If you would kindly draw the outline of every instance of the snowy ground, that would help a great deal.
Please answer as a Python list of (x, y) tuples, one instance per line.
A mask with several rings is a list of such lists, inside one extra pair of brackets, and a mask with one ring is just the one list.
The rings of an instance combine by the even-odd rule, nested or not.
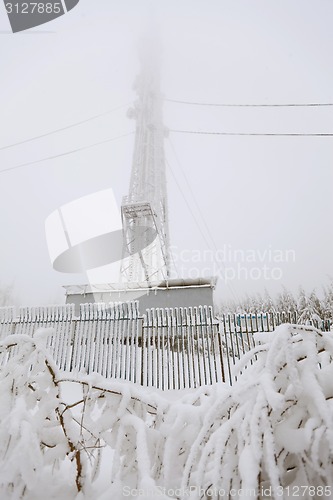
[[(321, 332), (310, 327), (282, 325), (274, 333), (260, 334), (258, 347), (243, 357), (237, 368), (243, 372), (232, 387), (222, 384), (181, 391), (162, 391), (125, 382), (109, 380), (94, 374), (88, 376), (59, 372), (45, 349), (45, 338), (49, 331), (39, 331), (34, 338), (23, 335), (12, 335), (1, 342), (2, 359), (0, 403), (0, 458), (0, 498), (37, 500), (46, 498), (63, 500), (141, 498), (151, 499), (166, 498), (289, 498), (300, 496), (304, 498), (333, 498), (333, 335), (329, 332)], [(18, 354), (6, 361), (6, 351), (15, 343), (19, 345)], [(258, 359), (250, 366), (255, 353)]]

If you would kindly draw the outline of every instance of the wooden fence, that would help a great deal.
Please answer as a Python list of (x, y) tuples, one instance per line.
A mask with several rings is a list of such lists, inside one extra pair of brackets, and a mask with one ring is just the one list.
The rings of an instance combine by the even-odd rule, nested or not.
[[(136, 301), (119, 304), (81, 304), (79, 317), (75, 317), (73, 305), (26, 308), (20, 308), (18, 316), (13, 308), (0, 308), (0, 340), (11, 334), (26, 334), (31, 336), (40, 328), (53, 328), (47, 339), (47, 346), (60, 370), (73, 372), (90, 373), (95, 372), (107, 378), (117, 378), (163, 389), (176, 389), (191, 388), (221, 382), (232, 384), (235, 379), (234, 369), (238, 359), (254, 346), (254, 333), (272, 331), (281, 323), (297, 323), (296, 313), (228, 314), (215, 318), (211, 307), (165, 308), (148, 309), (145, 314), (140, 315)], [(0, 358), (0, 364), (15, 354), (17, 348), (13, 347), (7, 356)]]

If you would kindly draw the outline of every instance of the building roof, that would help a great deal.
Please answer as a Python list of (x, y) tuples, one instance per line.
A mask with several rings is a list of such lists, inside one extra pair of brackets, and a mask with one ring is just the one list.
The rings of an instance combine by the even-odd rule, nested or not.
[(211, 277), (209, 278), (194, 278), (196, 279), (189, 278), (183, 279), (179, 278), (166, 280), (152, 283), (149, 287), (146, 282), (110, 283), (98, 284), (90, 285), (92, 284), (76, 285), (63, 285), (66, 291), (66, 295), (72, 295), (107, 292), (118, 291), (122, 292), (126, 291), (143, 290), (156, 290), (182, 288), (199, 288), (206, 287), (215, 289), (217, 278), (215, 277)]

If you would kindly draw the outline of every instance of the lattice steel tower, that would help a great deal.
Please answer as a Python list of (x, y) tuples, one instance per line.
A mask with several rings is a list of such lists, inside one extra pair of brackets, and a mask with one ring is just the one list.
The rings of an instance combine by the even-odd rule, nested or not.
[(124, 236), (124, 245), (123, 258), (121, 266), (121, 281), (126, 283), (142, 283), (147, 285), (169, 279), (169, 259), (168, 254), (169, 240), (164, 141), (167, 131), (163, 123), (162, 110), (162, 104), (163, 100), (160, 88), (160, 77), (158, 63), (159, 52), (156, 43), (142, 44), (140, 52), (141, 71), (135, 83), (137, 98), (133, 109), (129, 109), (129, 116), (136, 120), (136, 133), (131, 176), (128, 196), (124, 197), (121, 210)]

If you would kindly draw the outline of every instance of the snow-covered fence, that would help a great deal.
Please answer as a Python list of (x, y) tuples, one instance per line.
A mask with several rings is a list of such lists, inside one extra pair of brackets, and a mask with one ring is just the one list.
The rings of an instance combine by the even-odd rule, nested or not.
[[(11, 334), (23, 334), (31, 337), (38, 328), (50, 328), (46, 344), (61, 371), (88, 373), (97, 373), (107, 378), (127, 380), (146, 386), (151, 386), (166, 390), (173, 389), (193, 388), (218, 382), (226, 382), (232, 385), (237, 376), (236, 367), (239, 360), (255, 346), (254, 333), (274, 331), (277, 326), (283, 323), (297, 324), (296, 313), (228, 314), (215, 318), (211, 307), (165, 308), (147, 309), (146, 314), (140, 315), (137, 302), (113, 304), (81, 304), (79, 317), (75, 317), (73, 305), (41, 307), (21, 307), (17, 316), (14, 308), (0, 308), (0, 340)], [(3, 365), (17, 352), (18, 346), (13, 346), (0, 361)], [(255, 356), (248, 363), (254, 363)]]
[(218, 322), (214, 317), (212, 307), (200, 306), (196, 307), (165, 309), (159, 308), (147, 310), (147, 314), (143, 323), (142, 350), (142, 385), (156, 386), (165, 389), (178, 389), (208, 385), (225, 380), (223, 354), (223, 340), (220, 334)]
[[(268, 332), (273, 331), (281, 324), (288, 323), (293, 324), (297, 323), (297, 312), (281, 312), (283, 313), (264, 312), (260, 313), (245, 313), (223, 314), (219, 316), (219, 327), (223, 340), (224, 366), (227, 373), (223, 378), (231, 384), (237, 377), (235, 373), (235, 367), (238, 361), (250, 350), (255, 347), (254, 334), (261, 332)], [(251, 359), (250, 364), (254, 361)]]
[[(11, 320), (11, 333), (33, 335), (38, 328), (50, 328), (50, 333), (47, 339), (46, 346), (51, 352), (58, 366), (62, 370), (71, 372), (76, 371), (85, 373), (96, 372), (108, 378), (120, 378), (137, 382), (141, 367), (134, 368), (138, 365), (138, 357), (133, 350), (138, 345), (139, 329), (141, 321), (136, 303), (124, 303), (122, 304), (81, 304), (79, 317), (75, 317), (73, 305), (25, 308), (21, 308), (18, 319)], [(3, 339), (3, 329), (7, 334), (9, 321), (0, 323), (0, 332)]]
[[(17, 318), (14, 311), (3, 310), (0, 316), (0, 339), (10, 334), (22, 334), (33, 336), (36, 330), (42, 328), (51, 328), (45, 346), (50, 350), (59, 368), (64, 371), (87, 373), (97, 372), (107, 378), (117, 378), (163, 389), (180, 389), (207, 385), (224, 380), (223, 340), (220, 334), (218, 322), (214, 317), (211, 307), (163, 309), (148, 309), (145, 315), (139, 315), (137, 302), (114, 304), (82, 304), (79, 317), (74, 317), (74, 310), (72, 305), (43, 307), (21, 308)], [(16, 353), (17, 347), (12, 347), (9, 357)]]

